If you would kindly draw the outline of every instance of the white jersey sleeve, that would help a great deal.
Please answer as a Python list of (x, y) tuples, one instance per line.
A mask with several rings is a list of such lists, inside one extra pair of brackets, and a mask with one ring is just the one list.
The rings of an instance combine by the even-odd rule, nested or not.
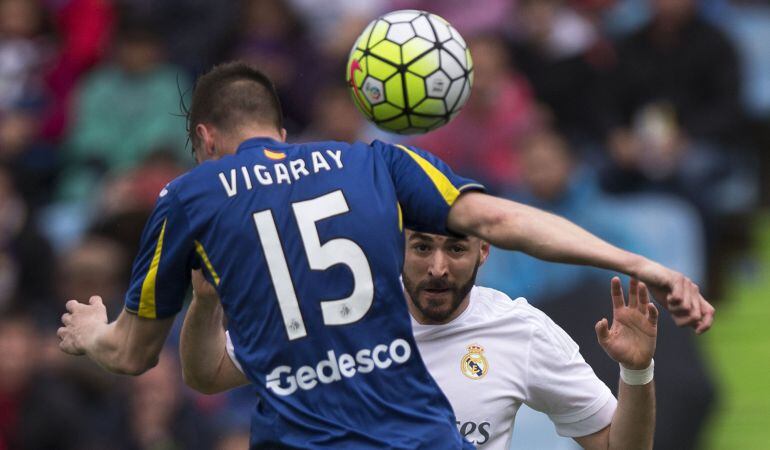
[(534, 409), (547, 414), (555, 425), (558, 434), (569, 437), (581, 437), (597, 432), (610, 424), (618, 402), (609, 389), (596, 375), (580, 354), (578, 345), (566, 333), (544, 314), (540, 313), (538, 318), (540, 323), (533, 331), (529, 350), (527, 376), (527, 397), (524, 403)]
[(244, 373), (243, 369), (236, 356), (235, 355), (235, 351), (234, 346), (229, 334), (229, 331), (226, 331), (226, 350), (229, 357), (237, 369), (242, 373)]

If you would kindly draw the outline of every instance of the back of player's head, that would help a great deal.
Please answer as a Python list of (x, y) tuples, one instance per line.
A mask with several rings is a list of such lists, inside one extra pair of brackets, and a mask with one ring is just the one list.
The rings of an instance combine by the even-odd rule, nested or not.
[(231, 132), (243, 127), (258, 125), (264, 127), (273, 127), (280, 131), (282, 127), (282, 114), (280, 102), (275, 87), (268, 77), (254, 67), (242, 62), (231, 62), (216, 66), (198, 79), (193, 90), (192, 101), (187, 115), (190, 138), (195, 142), (195, 127), (199, 124), (211, 125), (225, 132)]

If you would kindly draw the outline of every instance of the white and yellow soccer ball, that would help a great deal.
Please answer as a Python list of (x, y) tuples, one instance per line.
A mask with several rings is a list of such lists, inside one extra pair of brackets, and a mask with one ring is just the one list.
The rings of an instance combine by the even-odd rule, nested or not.
[(347, 80), (354, 101), (360, 111), (381, 129), (401, 134), (419, 134), (441, 127), (457, 115), (469, 97), (473, 80), (473, 63), (465, 41), (449, 23), (437, 15), (418, 10), (400, 10), (383, 15), (371, 22), (357, 40), (351, 52), (347, 66)]

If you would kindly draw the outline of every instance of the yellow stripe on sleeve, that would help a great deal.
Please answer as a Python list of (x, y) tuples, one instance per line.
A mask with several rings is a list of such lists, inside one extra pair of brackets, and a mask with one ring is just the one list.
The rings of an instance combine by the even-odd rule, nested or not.
[(402, 210), (400, 206), (400, 203), (397, 202), (398, 218), (399, 231), (402, 232), (403, 232), (403, 219)]
[(451, 206), (459, 196), (460, 192), (443, 173), (434, 166), (428, 161), (415, 152), (402, 145), (396, 145), (409, 154), (412, 158), (423, 170), (433, 183), (448, 205)]
[(142, 285), (139, 307), (137, 312), (140, 317), (156, 319), (156, 300), (155, 295), (157, 274), (161, 256), (166, 224), (166, 220), (164, 220), (152, 260), (147, 274)]
[(216, 285), (218, 286), (220, 282), (220, 279), (217, 273), (214, 269), (206, 252), (203, 246), (200, 242), (196, 240), (195, 245), (196, 251), (200, 257), (210, 274)]

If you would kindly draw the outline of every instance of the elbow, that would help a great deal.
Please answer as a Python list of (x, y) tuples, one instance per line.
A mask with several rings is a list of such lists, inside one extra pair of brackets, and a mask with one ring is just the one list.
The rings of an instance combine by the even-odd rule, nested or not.
[(449, 228), (456, 233), (476, 236), (500, 247), (501, 241), (506, 239), (510, 233), (509, 229), (512, 222), (515, 222), (520, 214), (519, 209), (520, 204), (478, 192), (468, 192), (460, 196), (451, 208), (448, 223)]
[(501, 208), (491, 208), (484, 216), (485, 220), (484, 219), (483, 227), (487, 233), (492, 234), (494, 230), (499, 230), (508, 227), (511, 223), (515, 222), (518, 216), (518, 211), (505, 210)]
[(210, 377), (201, 376), (191, 373), (191, 371), (183, 367), (182, 375), (184, 383), (189, 387), (197, 392), (207, 395), (211, 395), (223, 392)]
[(518, 220), (519, 212), (515, 210), (502, 208), (496, 206), (488, 208), (476, 217), (476, 222), (474, 226), (476, 230), (476, 235), (496, 246), (507, 249), (516, 249), (518, 245), (516, 240), (513, 238), (517, 229), (516, 223)]
[(142, 351), (138, 351), (127, 348), (121, 350), (117, 349), (108, 360), (111, 361), (107, 364), (107, 369), (112, 372), (121, 375), (138, 376), (157, 366), (160, 359), (160, 352)]
[(134, 376), (138, 376), (143, 374), (157, 365), (159, 360), (158, 356), (153, 357), (135, 358), (124, 358), (120, 360), (110, 368), (112, 372), (123, 375)]

